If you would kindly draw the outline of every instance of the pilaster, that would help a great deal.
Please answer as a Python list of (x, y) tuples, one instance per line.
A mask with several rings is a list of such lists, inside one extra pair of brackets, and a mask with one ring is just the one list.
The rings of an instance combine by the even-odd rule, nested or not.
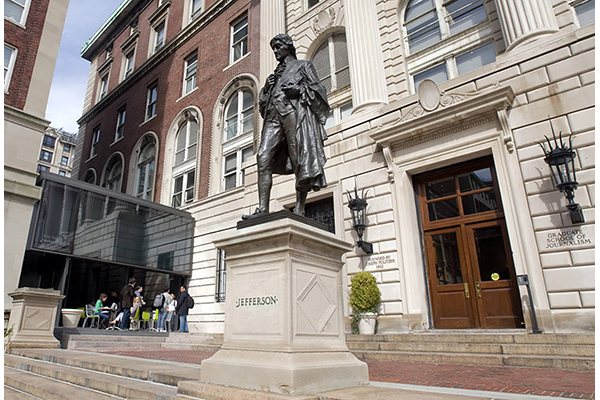
[(285, 14), (285, 0), (270, 0), (260, 2), (260, 61), (260, 85), (264, 84), (266, 79), (275, 69), (277, 65), (277, 61), (270, 46), (270, 40), (276, 35), (282, 33), (286, 33)]
[(557, 23), (548, 0), (496, 0), (497, 8), (502, 29), (507, 46), (507, 52), (519, 45), (530, 42), (536, 39), (540, 36), (550, 34), (558, 31)]

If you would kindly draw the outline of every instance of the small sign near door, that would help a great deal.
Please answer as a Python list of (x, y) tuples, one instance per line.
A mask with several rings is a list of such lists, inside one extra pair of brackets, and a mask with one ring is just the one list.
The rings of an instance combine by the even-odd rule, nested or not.
[(365, 270), (374, 269), (392, 269), (397, 268), (397, 253), (391, 253), (387, 254), (380, 254), (368, 256), (368, 259), (365, 266)]

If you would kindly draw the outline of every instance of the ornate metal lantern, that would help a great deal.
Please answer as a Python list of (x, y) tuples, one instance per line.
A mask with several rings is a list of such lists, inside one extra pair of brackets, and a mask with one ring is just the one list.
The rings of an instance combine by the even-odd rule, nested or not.
[(561, 131), (557, 140), (552, 124), (551, 124), (554, 142), (554, 148), (549, 138), (545, 136), (549, 148), (548, 152), (542, 143), (540, 143), (545, 155), (544, 161), (550, 166), (554, 181), (557, 188), (564, 193), (568, 201), (567, 206), (572, 223), (577, 224), (585, 222), (582, 210), (579, 204), (574, 202), (575, 190), (578, 186), (575, 169), (574, 161), (576, 154), (572, 149), (572, 140), (570, 136), (568, 145), (563, 142)]
[(351, 211), (353, 228), (357, 233), (358, 237), (357, 246), (361, 248), (365, 253), (370, 254), (373, 252), (373, 247), (371, 243), (361, 240), (366, 226), (366, 209), (367, 205), (365, 189), (362, 192), (362, 197), (359, 197), (357, 188), (355, 183), (355, 197), (353, 198), (348, 190), (347, 194), (349, 202), (349, 207)]

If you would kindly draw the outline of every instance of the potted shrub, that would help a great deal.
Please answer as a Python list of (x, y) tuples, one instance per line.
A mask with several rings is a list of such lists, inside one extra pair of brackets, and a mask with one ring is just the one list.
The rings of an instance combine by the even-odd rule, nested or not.
[(369, 272), (362, 271), (351, 277), (351, 288), (349, 292), (349, 303), (352, 308), (353, 314), (352, 323), (353, 333), (368, 334), (374, 334), (377, 315), (376, 307), (378, 306), (381, 300), (381, 293), (377, 285), (375, 277)]

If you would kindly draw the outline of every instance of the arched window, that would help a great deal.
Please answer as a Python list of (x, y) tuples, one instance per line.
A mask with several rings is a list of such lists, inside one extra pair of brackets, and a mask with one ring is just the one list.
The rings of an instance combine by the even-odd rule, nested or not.
[(123, 168), (123, 164), (121, 159), (117, 154), (111, 158), (107, 164), (103, 175), (103, 179), (102, 186), (110, 190), (117, 191), (121, 191), (122, 176)]
[(154, 174), (155, 169), (156, 147), (154, 140), (149, 135), (147, 138), (146, 143), (142, 144), (137, 164), (136, 183), (136, 196), (140, 198), (152, 201)]
[(224, 136), (222, 152), (223, 156), (222, 190), (227, 190), (244, 184), (244, 172), (242, 169), (242, 163), (254, 153), (253, 145), (254, 125), (254, 96), (252, 92), (249, 88), (239, 88), (229, 99), (225, 109)]
[(341, 89), (346, 88), (350, 86), (350, 74), (348, 57), (346, 39), (345, 33), (337, 33), (329, 36), (317, 49), (311, 60), (317, 72), (318, 77), (327, 89), (328, 93)]
[(87, 183), (94, 184), (96, 184), (96, 174), (94, 170), (93, 169), (89, 169), (85, 174), (83, 178), (83, 181)]
[(196, 160), (198, 133), (198, 122), (191, 113), (187, 113), (185, 119), (179, 126), (175, 140), (175, 150), (173, 168), (173, 188), (171, 202), (172, 207), (178, 207), (192, 202), (194, 198)]
[(332, 109), (325, 125), (325, 129), (338, 124), (344, 119), (350, 116), (353, 108), (351, 99), (350, 84), (350, 73), (345, 32), (331, 34), (323, 41), (314, 53), (311, 60), (316, 69), (317, 75), (326, 88), (328, 93), (336, 92), (334, 96), (329, 96), (329, 102)]
[[(403, 23), (407, 53), (407, 64), (409, 72), (412, 77), (412, 88), (415, 93), (420, 83), (426, 79), (430, 79), (438, 84), (495, 61), (496, 53), (493, 43), (493, 36), (483, 0), (410, 0), (407, 4), (404, 14)], [(464, 39), (456, 40), (450, 39), (460, 32)]]

